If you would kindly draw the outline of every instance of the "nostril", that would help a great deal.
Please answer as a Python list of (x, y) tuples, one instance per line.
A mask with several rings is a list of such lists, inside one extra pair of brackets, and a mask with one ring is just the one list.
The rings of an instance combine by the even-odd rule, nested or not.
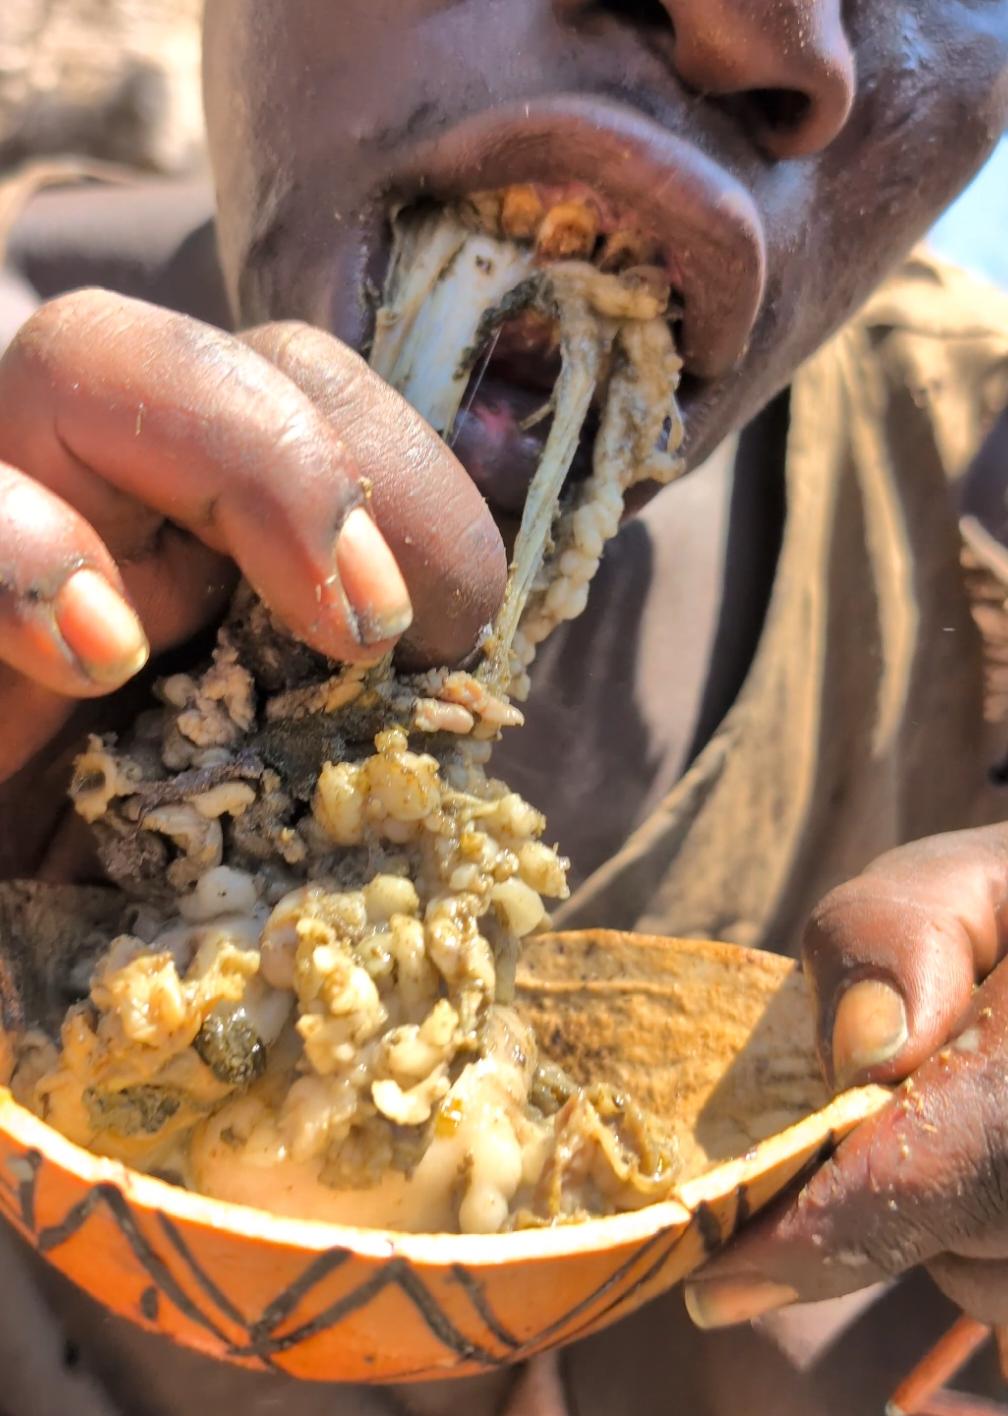
[(672, 31), (673, 25), (668, 10), (662, 0), (598, 0), (595, 9), (612, 14), (641, 28), (656, 29)]
[(812, 105), (808, 95), (797, 90), (780, 88), (752, 89), (747, 96), (750, 107), (761, 126), (768, 132), (780, 135), (787, 135), (792, 133), (807, 121)]
[(731, 113), (769, 155), (776, 158), (792, 155), (793, 151), (800, 146), (813, 114), (814, 106), (809, 96), (797, 89), (762, 87), (755, 87), (741, 92), (710, 96), (721, 108)]
[(757, 142), (771, 158), (778, 160), (806, 156), (827, 146), (842, 128), (850, 108), (851, 91), (845, 84), (823, 85), (814, 93), (786, 87), (753, 87), (742, 92), (712, 95), (713, 99), (748, 127)]
[(761, 139), (766, 150), (777, 159), (804, 157), (823, 150), (835, 140), (845, 126), (854, 100), (855, 78), (852, 56), (849, 63), (822, 64), (802, 89), (780, 87), (768, 93), (761, 90), (750, 90), (750, 98), (755, 94), (762, 114)]

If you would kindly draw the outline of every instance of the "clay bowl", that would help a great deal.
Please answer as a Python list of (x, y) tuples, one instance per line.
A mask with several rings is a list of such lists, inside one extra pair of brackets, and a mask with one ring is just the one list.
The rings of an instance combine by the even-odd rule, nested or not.
[[(601, 1076), (627, 1084), (641, 1100), (680, 1121), (687, 1176), (668, 1201), (633, 1213), (576, 1225), (493, 1236), (422, 1236), (303, 1222), (201, 1197), (95, 1156), (67, 1141), (0, 1090), (0, 1212), (54, 1266), (108, 1308), (155, 1332), (217, 1358), (306, 1379), (382, 1382), (473, 1374), (576, 1339), (625, 1315), (683, 1279), (755, 1212), (827, 1154), (836, 1141), (886, 1100), (878, 1087), (847, 1093), (828, 1104), (814, 1059), (808, 999), (800, 976), (790, 961), (722, 944), (591, 932), (541, 937), (530, 942), (519, 977), (521, 1006), (535, 1018), (544, 1051), (584, 1081)], [(0, 909), (0, 992), (8, 1029), (31, 991), (21, 951), (11, 947), (9, 911)], [(75, 938), (88, 924), (86, 907), (74, 913)], [(44, 956), (50, 983), (59, 951)]]

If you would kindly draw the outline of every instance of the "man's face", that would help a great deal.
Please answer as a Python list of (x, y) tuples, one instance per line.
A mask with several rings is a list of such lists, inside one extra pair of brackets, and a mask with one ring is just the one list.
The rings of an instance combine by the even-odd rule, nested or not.
[(388, 211), (393, 202), (451, 197), (520, 182), (587, 184), (602, 201), (658, 231), (682, 298), (683, 403), (689, 461), (694, 465), (789, 380), (797, 365), (847, 317), (979, 167), (1008, 120), (1008, 0), (411, 0), (207, 0), (205, 65), (208, 126), (217, 183), (222, 254), (241, 321), (303, 318), (360, 347), (368, 335), (367, 284), (380, 286), (388, 256)]

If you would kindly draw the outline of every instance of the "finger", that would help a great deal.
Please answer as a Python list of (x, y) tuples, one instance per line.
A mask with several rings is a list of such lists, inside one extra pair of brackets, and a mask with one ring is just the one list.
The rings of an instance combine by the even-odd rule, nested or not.
[[(25, 677), (5, 664), (0, 664), (0, 717), (6, 728), (0, 736), (0, 786), (8, 783), (58, 732), (74, 713), (77, 700), (55, 691)], [(11, 874), (6, 868), (7, 858), (21, 860), (20, 849), (24, 842), (25, 815), (30, 812), (32, 828), (41, 824), (38, 800), (22, 804), (19, 799), (12, 815), (4, 801), (0, 800), (0, 879)]]
[(0, 455), (57, 490), (70, 481), (79, 489), (88, 474), (104, 520), (114, 515), (107, 486), (125, 495), (126, 536), (136, 500), (234, 558), (263, 599), (299, 637), (335, 659), (364, 659), (388, 649), (411, 619), (408, 595), (392, 553), (363, 508), (355, 463), (329, 424), (288, 378), (234, 338), (182, 316), (98, 291), (82, 291), (50, 303), (33, 316), (0, 361)]
[(820, 1055), (827, 1078), (838, 1088), (864, 1081), (895, 1081), (907, 1075), (948, 1037), (971, 997), (976, 980), (985, 976), (1004, 952), (1008, 877), (1008, 833), (1001, 827), (929, 838), (884, 855), (859, 877), (833, 891), (822, 901), (809, 922), (803, 941), (803, 960), (815, 1003)]
[(110, 553), (87, 522), (69, 505), (13, 468), (0, 463), (0, 659), (22, 675), (55, 692), (77, 698), (104, 694), (126, 682), (147, 660), (150, 645)]
[(130, 598), (142, 618), (154, 655), (184, 643), (200, 630), (219, 620), (230, 599), (238, 579), (237, 567), (231, 559), (211, 550), (188, 533), (165, 522), (147, 554), (119, 562), (120, 573)]
[(369, 488), (372, 508), (401, 568), (412, 599), (415, 618), (403, 646), (418, 664), (456, 663), (468, 655), (499, 608), (505, 589), (507, 563), (502, 540), (483, 497), (445, 444), (393, 389), (377, 378), (364, 363), (325, 332), (295, 322), (265, 326), (244, 334), (246, 341), (298, 385), (339, 432)]
[(935, 1282), (952, 1301), (966, 1313), (984, 1323), (994, 1326), (1008, 1325), (1008, 1260), (980, 1261), (953, 1255), (942, 1255), (928, 1263), (928, 1269)]
[(73, 700), (109, 694), (139, 671), (151, 651), (159, 652), (186, 639), (221, 611), (234, 580), (234, 565), (171, 527), (157, 541), (157, 555), (119, 567), (102, 538), (77, 510), (16, 469), (0, 463), (0, 717), (6, 728), (0, 739), (0, 781), (7, 781), (57, 732), (73, 711)]
[(1008, 1022), (1008, 965), (1001, 965), (976, 994), (956, 1038), (923, 1065), (878, 1115), (857, 1128), (805, 1186), (747, 1229), (699, 1275), (690, 1297), (691, 1310), (703, 1326), (719, 1326), (731, 1313), (738, 1322), (788, 1301), (826, 1299), (853, 1292), (947, 1253), (992, 1260), (1008, 1259)]

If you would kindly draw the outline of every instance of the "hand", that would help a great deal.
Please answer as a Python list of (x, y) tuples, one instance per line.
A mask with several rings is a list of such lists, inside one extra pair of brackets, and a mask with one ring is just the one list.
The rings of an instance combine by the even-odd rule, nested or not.
[(841, 1296), (924, 1263), (947, 1295), (982, 1323), (1008, 1324), (1008, 962), (1000, 963), (1008, 944), (1008, 825), (931, 838), (891, 852), (822, 901), (807, 927), (802, 954), (815, 1002), (820, 1055), (826, 1077), (835, 1088), (909, 1078), (889, 1106), (850, 1135), (804, 1188), (758, 1220), (697, 1276), (686, 1295), (691, 1314), (701, 1326), (716, 1327), (753, 1318), (788, 1303)]
[[(35, 783), (42, 752), (73, 714), (77, 701), (108, 694), (132, 678), (149, 656), (181, 643), (221, 614), (239, 570), (294, 634), (336, 660), (376, 658), (410, 629), (403, 646), (415, 663), (454, 662), (468, 654), (500, 602), (507, 568), (502, 543), (484, 502), (445, 445), (356, 355), (325, 333), (295, 324), (265, 326), (240, 340), (187, 318), (103, 291), (87, 290), (46, 304), (21, 328), (0, 365), (0, 783), (25, 770)], [(29, 809), (34, 820), (44, 814), (45, 804), (33, 795)], [(11, 817), (10, 792), (0, 804)]]

